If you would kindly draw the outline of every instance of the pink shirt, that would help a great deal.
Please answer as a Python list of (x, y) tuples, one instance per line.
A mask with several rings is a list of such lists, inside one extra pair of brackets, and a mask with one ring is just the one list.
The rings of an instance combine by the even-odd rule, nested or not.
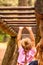
[(25, 52), (23, 48), (21, 46), (18, 51), (19, 53), (18, 60), (16, 61), (20, 64), (19, 65), (22, 64), (20, 65), (24, 65), (25, 61), (26, 58), (26, 62), (29, 63), (32, 61), (34, 56), (36, 52), (36, 49), (32, 49), (25, 54)]

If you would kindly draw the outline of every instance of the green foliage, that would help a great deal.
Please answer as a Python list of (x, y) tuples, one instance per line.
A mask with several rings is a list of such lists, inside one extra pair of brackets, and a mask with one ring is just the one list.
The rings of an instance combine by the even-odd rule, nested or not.
[(2, 42), (4, 37), (4, 35), (0, 35), (0, 42)]
[(7, 34), (0, 30), (0, 42), (2, 42), (6, 41), (6, 38), (10, 38), (10, 35)]

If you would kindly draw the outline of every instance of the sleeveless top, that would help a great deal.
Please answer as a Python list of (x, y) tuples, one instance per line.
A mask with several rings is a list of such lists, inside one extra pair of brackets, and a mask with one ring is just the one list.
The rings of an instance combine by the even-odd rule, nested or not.
[(26, 51), (26, 55), (24, 50), (21, 46), (18, 50), (19, 54), (17, 62), (18, 62), (18, 65), (24, 65), (26, 60), (27, 64), (31, 62), (33, 59), (36, 52), (36, 49), (32, 49), (27, 52)]

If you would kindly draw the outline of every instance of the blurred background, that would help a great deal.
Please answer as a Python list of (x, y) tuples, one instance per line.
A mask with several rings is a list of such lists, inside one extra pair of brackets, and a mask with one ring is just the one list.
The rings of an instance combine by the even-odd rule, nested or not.
[[(21, 5), (26, 6), (24, 5), (29, 6), (34, 6), (34, 4), (36, 0), (0, 0), (0, 6), (20, 6), (18, 5), (23, 6)], [(7, 41), (9, 41), (10, 37), (9, 35), (4, 32), (0, 29), (0, 42), (4, 42), (3, 43)]]

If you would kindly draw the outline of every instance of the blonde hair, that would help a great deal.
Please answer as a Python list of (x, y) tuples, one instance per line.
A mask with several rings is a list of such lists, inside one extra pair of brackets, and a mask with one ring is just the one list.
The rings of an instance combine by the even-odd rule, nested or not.
[(26, 38), (25, 38), (22, 43), (22, 47), (25, 49), (31, 50), (30, 49), (32, 48), (31, 43), (28, 42), (28, 38), (26, 41)]

